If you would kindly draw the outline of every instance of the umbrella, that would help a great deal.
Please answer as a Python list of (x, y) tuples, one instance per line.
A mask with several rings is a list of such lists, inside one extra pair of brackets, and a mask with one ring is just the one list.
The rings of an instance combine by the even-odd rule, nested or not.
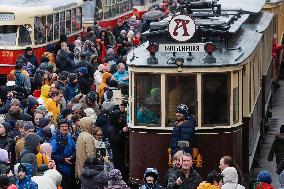
[(159, 19), (163, 16), (163, 12), (159, 10), (152, 10), (150, 11), (149, 11), (144, 14), (143, 14), (142, 18), (145, 20), (153, 21)]

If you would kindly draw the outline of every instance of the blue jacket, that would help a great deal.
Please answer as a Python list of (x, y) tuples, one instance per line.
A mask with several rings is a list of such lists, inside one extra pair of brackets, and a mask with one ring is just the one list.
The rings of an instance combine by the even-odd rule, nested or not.
[(116, 73), (113, 74), (113, 75), (116, 81), (121, 82), (128, 84), (129, 82), (129, 80), (123, 80), (124, 78), (128, 76), (128, 72), (124, 70), (121, 74), (118, 70)]
[(52, 147), (52, 159), (55, 161), (57, 169), (59, 172), (64, 174), (71, 175), (71, 173), (72, 165), (68, 164), (67, 165), (64, 161), (65, 158), (72, 157), (72, 159), (75, 158), (76, 146), (76, 145), (72, 138), (71, 134), (68, 134), (64, 136), (58, 132), (54, 134), (50, 141), (50, 143)]
[(196, 122), (196, 120), (194, 116), (193, 115), (189, 115), (184, 123), (178, 127), (175, 125), (174, 125), (172, 133), (171, 146), (171, 152), (172, 156), (179, 150), (181, 150), (181, 149), (178, 145), (178, 141), (188, 141), (189, 143), (189, 147), (186, 147), (182, 149), (183, 150), (186, 152), (191, 154), (192, 152), (192, 144), (195, 132)]
[(77, 82), (74, 86), (74, 84), (68, 83), (66, 86), (66, 90), (64, 95), (66, 102), (70, 102), (72, 98), (73, 98), (80, 93), (79, 88), (79, 86)]
[(25, 178), (21, 180), (19, 179), (17, 179), (16, 184), (18, 188), (19, 189), (38, 189), (38, 184), (31, 180), (31, 178), (33, 170), (33, 166), (31, 164), (27, 163), (22, 163), (25, 167), (27, 171), (26, 174)]

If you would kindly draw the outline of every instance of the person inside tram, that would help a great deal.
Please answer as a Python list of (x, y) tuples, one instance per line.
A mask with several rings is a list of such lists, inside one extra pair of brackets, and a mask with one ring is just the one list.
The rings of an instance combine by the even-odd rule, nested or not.
[(18, 44), (21, 45), (30, 45), (31, 43), (30, 30), (32, 29), (27, 25), (21, 25), (19, 28), (19, 39)]
[(140, 104), (140, 106), (138, 106), (137, 117), (137, 122), (140, 124), (158, 124), (159, 122), (159, 118), (157, 114), (153, 111), (145, 104)]

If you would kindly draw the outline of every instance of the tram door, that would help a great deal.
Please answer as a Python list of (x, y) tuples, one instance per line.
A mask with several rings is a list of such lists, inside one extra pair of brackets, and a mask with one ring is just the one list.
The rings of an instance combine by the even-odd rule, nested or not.
[(93, 21), (95, 17), (96, 13), (96, 0), (84, 0), (83, 9), (83, 21)]

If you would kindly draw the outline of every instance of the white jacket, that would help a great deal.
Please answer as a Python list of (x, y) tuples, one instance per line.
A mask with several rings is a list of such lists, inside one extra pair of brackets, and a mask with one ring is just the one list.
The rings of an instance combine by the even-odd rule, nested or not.
[(223, 189), (245, 189), (245, 187), (239, 184), (235, 183), (226, 183), (220, 188)]

